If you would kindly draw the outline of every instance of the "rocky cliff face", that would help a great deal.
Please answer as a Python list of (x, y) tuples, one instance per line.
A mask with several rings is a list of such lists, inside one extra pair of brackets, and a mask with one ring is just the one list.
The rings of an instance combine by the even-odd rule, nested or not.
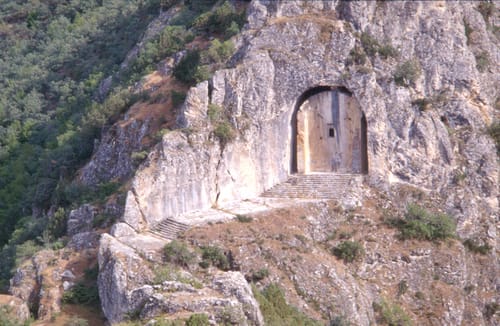
[[(321, 314), (329, 310), (326, 304), (337, 290), (349, 299), (335, 301), (360, 325), (368, 325), (377, 319), (371, 303), (398, 280), (407, 280), (412, 291), (419, 292), (420, 275), (425, 272), (425, 287), (443, 287), (440, 296), (447, 312), (425, 320), (414, 313), (412, 317), (429, 324), (492, 323), (480, 312), (494, 296), (494, 281), (488, 280), (497, 271), (498, 165), (494, 142), (483, 130), (498, 117), (500, 54), (497, 30), (498, 10), (488, 16), (478, 6), (478, 2), (290, 1), (255, 1), (250, 4), (247, 28), (237, 39), (238, 50), (231, 61), (233, 67), (219, 71), (208, 81), (190, 89), (178, 122), (180, 128), (166, 134), (137, 171), (128, 194), (121, 227), (129, 236), (146, 230), (161, 220), (194, 210), (205, 209), (237, 200), (252, 198), (287, 178), (292, 171), (293, 141), (293, 116), (306, 92), (319, 86), (342, 87), (351, 92), (366, 117), (368, 169), (367, 186), (385, 192), (389, 199), (397, 198), (400, 185), (409, 185), (429, 198), (438, 198), (442, 209), (452, 215), (458, 223), (458, 234), (464, 238), (480, 238), (493, 247), (493, 262), (485, 276), (481, 274), (459, 244), (455, 243), (451, 250), (405, 246), (406, 255), (398, 255), (383, 232), (367, 244), (372, 250), (358, 270), (342, 268), (334, 262), (325, 263), (320, 269), (301, 270), (292, 260), (288, 266), (288, 275), (308, 298), (319, 302)], [(143, 258), (127, 245), (129, 241), (105, 235), (101, 240), (100, 261), (100, 293), (105, 314), (112, 321), (122, 320), (127, 311), (141, 309), (141, 314), (150, 317), (158, 306), (162, 312), (179, 311), (171, 307), (173, 301), (190, 312), (204, 310), (179, 304), (187, 289), (170, 302), (158, 294), (165, 290), (151, 287), (150, 272), (141, 272)], [(234, 138), (228, 141), (221, 138), (208, 114), (209, 107), (216, 106), (225, 112), (234, 131)], [(472, 279), (483, 286), (488, 300), (475, 296), (476, 303), (470, 306), (460, 292)], [(312, 284), (311, 294), (304, 288), (316, 274), (331, 282), (330, 294), (321, 290), (322, 284)], [(212, 285), (197, 293), (215, 298), (224, 292)], [(444, 284), (434, 284), (429, 270), (437, 270), (444, 283), (453, 285), (450, 293)], [(319, 221), (310, 222), (328, 226), (334, 215), (320, 214)], [(247, 320), (259, 325), (256, 314), (244, 311)], [(245, 307), (244, 301), (236, 299), (240, 304), (238, 312)], [(313, 260), (328, 259), (320, 255)]]
[[(385, 189), (391, 183), (410, 183), (427, 190), (441, 193), (448, 197), (447, 209), (459, 218), (461, 232), (475, 232), (472, 221), (482, 217), (492, 218), (497, 208), (497, 185), (498, 167), (493, 142), (483, 131), (494, 119), (498, 85), (498, 40), (477, 8), (477, 3), (370, 2), (300, 1), (278, 3), (255, 1), (251, 3), (248, 28), (239, 39), (240, 49), (233, 59), (236, 67), (217, 72), (209, 82), (202, 83), (190, 91), (179, 121), (184, 129), (167, 134), (135, 176), (128, 203), (134, 207), (125, 213), (125, 221), (138, 228), (136, 212), (141, 212), (142, 225), (150, 225), (164, 218), (195, 209), (207, 208), (221, 203), (254, 197), (286, 178), (291, 171), (292, 149), (292, 116), (300, 98), (306, 91), (318, 86), (342, 86), (353, 93), (366, 117), (370, 185)], [(221, 145), (214, 133), (207, 112), (209, 104), (218, 105), (229, 113), (231, 123), (238, 133), (234, 141)], [(456, 175), (466, 175), (464, 187), (456, 188)], [(481, 67), (478, 52), (490, 63)]]

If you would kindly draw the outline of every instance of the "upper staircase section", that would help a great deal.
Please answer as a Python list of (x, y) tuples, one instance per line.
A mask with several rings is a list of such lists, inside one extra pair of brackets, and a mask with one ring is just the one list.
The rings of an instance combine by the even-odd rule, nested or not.
[(148, 231), (154, 234), (163, 238), (171, 240), (176, 239), (179, 234), (185, 231), (189, 228), (189, 225), (183, 223), (175, 220), (171, 218), (166, 218), (158, 223), (152, 228)]
[(260, 197), (277, 198), (290, 198), (313, 199), (338, 199), (347, 191), (352, 188), (361, 184), (363, 180), (363, 175), (359, 174), (318, 173), (312, 174), (296, 174), (292, 175), (284, 182), (276, 185), (263, 193)]

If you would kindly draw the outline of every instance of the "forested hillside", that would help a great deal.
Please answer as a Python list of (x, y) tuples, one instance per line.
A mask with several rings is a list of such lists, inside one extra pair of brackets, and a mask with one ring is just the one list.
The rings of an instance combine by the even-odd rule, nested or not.
[[(184, 49), (184, 45), (198, 36), (203, 37), (214, 33), (223, 40), (237, 33), (243, 22), (244, 14), (238, 14), (225, 1), (125, 0), (18, 1), (0, 0), (0, 126), (0, 244), (1, 250), (0, 289), (4, 289), (15, 263), (30, 255), (44, 245), (53, 245), (65, 232), (67, 213), (78, 203), (87, 202), (109, 195), (120, 186), (115, 183), (100, 184), (95, 189), (78, 185), (72, 182), (75, 173), (89, 158), (103, 127), (112, 123), (136, 100), (147, 100), (147, 94), (134, 92), (131, 86), (147, 73), (155, 69), (155, 64), (166, 57)], [(232, 45), (214, 39), (211, 56), (207, 50), (202, 56), (196, 48), (179, 65), (174, 73), (178, 79), (188, 84), (208, 78), (219, 55), (226, 56)], [(122, 64), (128, 53), (140, 40), (152, 19), (174, 6), (180, 6), (171, 24), (149, 39), (135, 56), (129, 57), (126, 64)]]

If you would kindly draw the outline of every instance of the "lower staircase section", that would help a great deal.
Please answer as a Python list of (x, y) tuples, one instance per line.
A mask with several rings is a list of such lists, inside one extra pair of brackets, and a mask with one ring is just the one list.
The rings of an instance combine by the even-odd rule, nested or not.
[(148, 231), (152, 233), (163, 238), (172, 240), (177, 238), (179, 234), (185, 231), (189, 228), (189, 225), (180, 222), (170, 218), (168, 218), (161, 221)]
[(339, 199), (346, 191), (361, 184), (363, 180), (363, 175), (357, 174), (318, 173), (313, 174), (298, 174), (292, 175), (284, 182), (276, 185), (263, 193), (260, 197), (277, 198), (290, 198), (313, 199)]

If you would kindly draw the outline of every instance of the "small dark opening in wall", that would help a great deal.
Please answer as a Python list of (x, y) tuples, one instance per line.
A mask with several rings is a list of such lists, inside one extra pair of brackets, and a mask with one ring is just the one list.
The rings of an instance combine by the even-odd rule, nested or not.
[(333, 138), (335, 137), (335, 133), (334, 128), (329, 128), (329, 137)]

